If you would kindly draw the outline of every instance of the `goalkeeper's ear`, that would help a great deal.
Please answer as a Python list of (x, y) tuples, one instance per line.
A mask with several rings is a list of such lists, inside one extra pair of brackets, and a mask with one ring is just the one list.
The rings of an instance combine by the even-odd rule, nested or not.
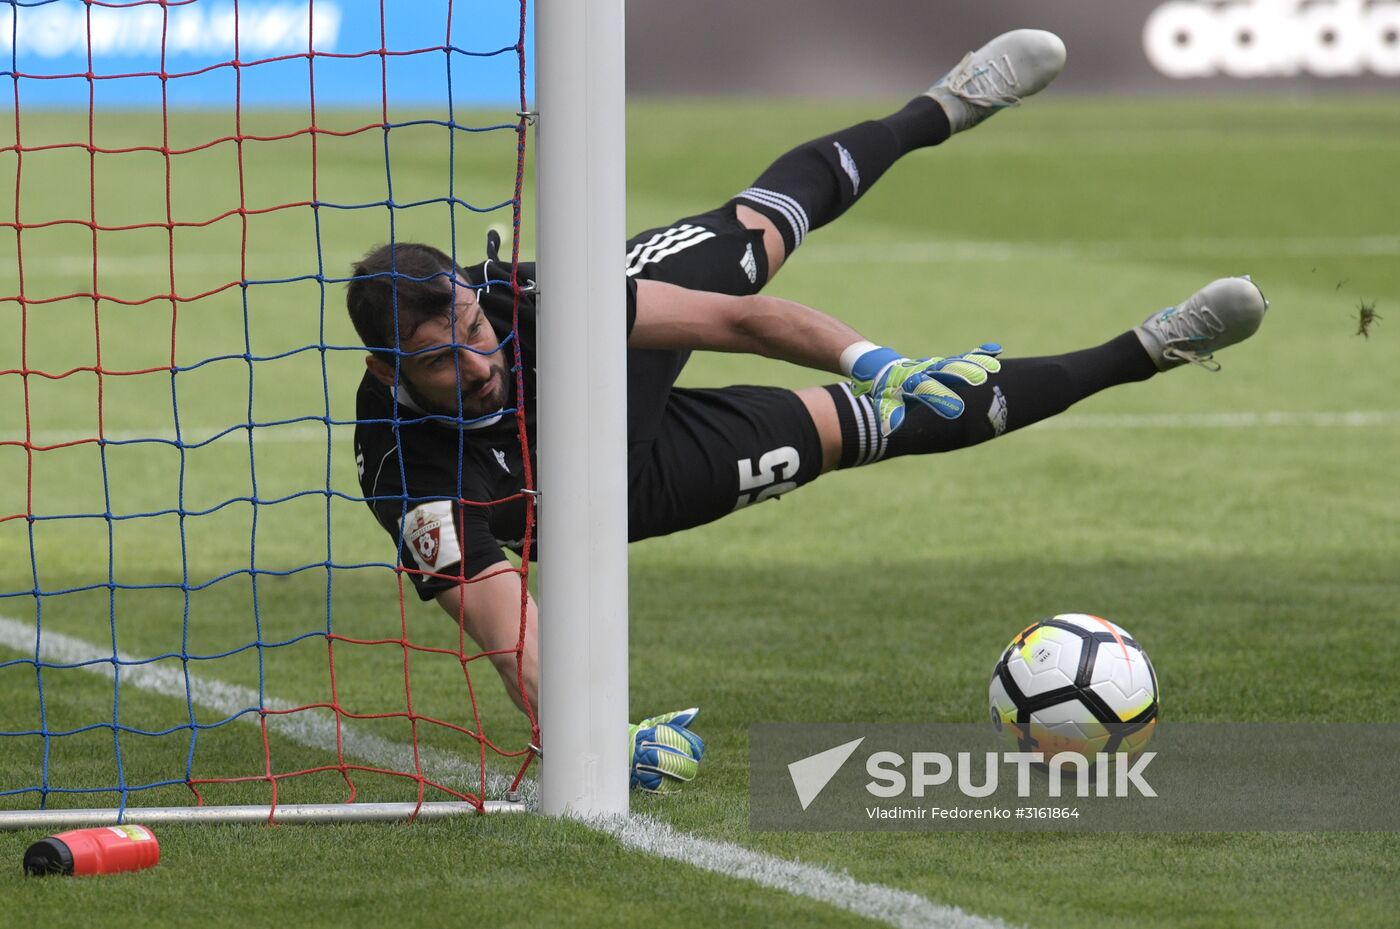
[(372, 354), (365, 355), (366, 367), (374, 378), (387, 387), (393, 387), (395, 383), (395, 374), (394, 367)]

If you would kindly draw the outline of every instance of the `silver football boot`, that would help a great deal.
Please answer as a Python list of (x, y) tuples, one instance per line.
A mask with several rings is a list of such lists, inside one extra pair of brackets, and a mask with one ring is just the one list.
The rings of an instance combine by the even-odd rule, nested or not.
[(1215, 351), (1244, 340), (1257, 331), (1269, 306), (1262, 292), (1249, 276), (1218, 279), (1207, 285), (1183, 302), (1152, 314), (1134, 331), (1161, 371), (1193, 362), (1211, 370), (1220, 370), (1213, 357)]
[(953, 134), (971, 128), (1001, 109), (1017, 106), (1026, 98), (1042, 90), (1052, 82), (1065, 67), (1067, 53), (1063, 41), (1054, 34), (1043, 30), (1021, 29), (1002, 34), (979, 49), (966, 55), (957, 66), (925, 93), (938, 102), (947, 113)]

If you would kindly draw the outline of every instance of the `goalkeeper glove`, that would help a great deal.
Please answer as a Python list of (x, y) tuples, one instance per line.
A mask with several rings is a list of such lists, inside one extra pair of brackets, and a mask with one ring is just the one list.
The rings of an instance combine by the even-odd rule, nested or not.
[(631, 778), (631, 787), (654, 793), (667, 793), (667, 780), (682, 783), (692, 780), (698, 772), (698, 766), (705, 750), (704, 742), (688, 728), (700, 711), (697, 707), (647, 718), (630, 726), (629, 735)]
[[(905, 417), (905, 405), (912, 400), (921, 402), (945, 419), (957, 419), (966, 405), (952, 388), (960, 383), (975, 386), (985, 383), (988, 375), (1000, 371), (1000, 363), (996, 357), (1003, 349), (995, 343), (984, 343), (974, 351), (945, 358), (908, 359), (893, 349), (860, 343), (847, 349), (860, 351), (849, 366), (855, 396), (869, 395), (875, 404), (882, 436), (887, 436), (899, 428)], [(843, 354), (843, 366), (848, 359)]]

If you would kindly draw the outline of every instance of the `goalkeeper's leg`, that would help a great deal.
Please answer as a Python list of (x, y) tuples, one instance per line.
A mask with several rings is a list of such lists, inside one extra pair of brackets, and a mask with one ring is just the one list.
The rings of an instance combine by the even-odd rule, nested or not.
[(838, 467), (851, 467), (895, 456), (946, 451), (969, 446), (1048, 417), (1105, 387), (1146, 379), (1159, 367), (1134, 331), (1101, 346), (1054, 357), (1003, 360), (1003, 369), (982, 386), (958, 388), (967, 408), (959, 419), (946, 420), (921, 404), (911, 404), (902, 426), (887, 440), (879, 439), (875, 415), (866, 398), (854, 398), (844, 384), (793, 391), (770, 387), (739, 386), (719, 389), (673, 389), (651, 442), (633, 442), (629, 448), (629, 538), (636, 541), (703, 525), (750, 506), (788, 494)]
[(1259, 329), (1269, 305), (1259, 287), (1246, 276), (1214, 280), (1181, 303), (1150, 314), (1141, 325), (1100, 346), (1057, 356), (1001, 360), (1000, 369), (980, 385), (960, 384), (956, 390), (965, 407), (956, 419), (944, 418), (923, 403), (906, 403), (903, 423), (890, 435), (880, 435), (878, 413), (870, 395), (857, 396), (844, 384), (798, 392), (821, 436), (823, 470), (851, 467), (892, 457), (948, 451), (976, 444), (1056, 415), (1075, 403), (1111, 386), (1145, 380), (1162, 371), (1192, 363), (1217, 371), (1214, 353), (1249, 338)]
[(1106, 388), (1149, 379), (1160, 368), (1137, 334), (1131, 330), (1101, 346), (1055, 356), (1001, 359), (1001, 370), (981, 386), (959, 386), (957, 393), (967, 404), (962, 416), (947, 420), (921, 404), (909, 404), (903, 424), (892, 434), (882, 438), (877, 427), (878, 418), (869, 397), (855, 397), (844, 383), (799, 391), (822, 437), (824, 470), (854, 467), (904, 455), (943, 452), (972, 446), (1061, 413), (1072, 405)]
[(1051, 33), (1035, 30), (1019, 30), (1002, 35), (969, 55), (934, 86), (891, 115), (861, 123), (800, 145), (779, 158), (734, 199), (739, 221), (749, 228), (763, 231), (769, 279), (802, 242), (806, 235), (843, 215), (903, 154), (942, 143), (955, 133), (973, 127), (997, 111), (1016, 104), (1047, 86), (1059, 73), (1065, 62), (1064, 44)]

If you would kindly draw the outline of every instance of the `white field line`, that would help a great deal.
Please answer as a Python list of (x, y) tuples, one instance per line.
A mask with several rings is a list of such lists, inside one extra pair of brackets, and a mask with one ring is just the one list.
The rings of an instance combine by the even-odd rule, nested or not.
[[(1362, 235), (1358, 236), (1233, 238), (1229, 237), (1193, 237), (1129, 240), (1063, 239), (1052, 243), (965, 239), (906, 240), (886, 243), (809, 243), (801, 250), (802, 260), (818, 263), (858, 263), (895, 264), (951, 262), (1007, 262), (1031, 259), (1089, 260), (1170, 257), (1219, 257), (1400, 256), (1400, 235)], [(217, 274), (230, 280), (237, 278), (240, 264), (238, 254), (181, 252), (176, 259), (176, 282), (193, 274)], [(168, 256), (153, 256), (99, 258), (98, 278), (157, 276), (163, 283), (169, 277)], [(64, 276), (90, 283), (93, 262), (90, 255), (36, 256), (25, 259), (26, 274)], [(252, 279), (316, 274), (315, 263), (308, 262), (303, 270), (288, 271), (285, 253), (250, 253), (247, 258)], [(332, 276), (343, 273), (357, 256), (326, 254), (323, 263)], [(280, 269), (275, 276), (261, 272), (268, 262)]]
[[(857, 880), (846, 874), (674, 830), (670, 825), (643, 815), (586, 819), (579, 821), (616, 838), (624, 847), (825, 904), (901, 929), (1007, 929), (1006, 923), (932, 901), (911, 892)], [(412, 747), (358, 731), (343, 722), (339, 730), (345, 753), (377, 766), (413, 771)], [(202, 706), (228, 715), (259, 704), (255, 690), (191, 674), (187, 696)], [(332, 722), (305, 714), (267, 717), (270, 730), (303, 746), (334, 752), (336, 745), (336, 727)], [(122, 684), (167, 697), (186, 699), (187, 691), (183, 672), (179, 668), (151, 665), (122, 666)], [(40, 656), (47, 662), (66, 664), (111, 657), (110, 648), (52, 631), (43, 633)], [(473, 783), (476, 765), (453, 754), (419, 746), (424, 772), (468, 769), (468, 774), (438, 775), (444, 782)], [(0, 615), (0, 645), (31, 656), (35, 650), (34, 625)], [(537, 783), (527, 780), (521, 784), (523, 797), (533, 806), (537, 795)], [(86, 666), (86, 670), (110, 678), (114, 672), (109, 662)], [(299, 704), (269, 697), (264, 704), (268, 709), (289, 709)], [(509, 782), (497, 774), (487, 788), (500, 797)], [(260, 716), (250, 713), (239, 719), (257, 725)]]
[(911, 892), (857, 880), (848, 874), (773, 856), (729, 843), (705, 839), (691, 834), (677, 832), (665, 823), (641, 815), (623, 818), (590, 820), (594, 826), (617, 837), (625, 847), (817, 901), (901, 929), (1006, 929), (1007, 924), (1000, 920), (971, 914), (957, 907), (939, 904)]
[[(1370, 428), (1400, 425), (1400, 410), (1354, 410), (1350, 411), (1241, 411), (1209, 413), (1079, 414), (1067, 413), (1032, 426), (1038, 429), (1100, 430), (1275, 428), (1279, 427)], [(255, 444), (312, 443), (324, 444), (326, 440), (325, 426), (288, 425), (257, 428), (254, 438)], [(108, 430), (104, 437), (111, 441), (156, 440), (174, 442), (174, 435), (163, 427), (143, 432), (136, 430)], [(33, 432), (31, 442), (42, 446), (55, 445), (95, 438), (93, 434), (70, 431), (40, 430)], [(231, 427), (190, 427), (182, 430), (185, 444), (200, 443)], [(219, 442), (246, 445), (247, 433), (241, 428), (220, 437)], [(333, 425), (333, 440), (353, 427), (349, 424)], [(12, 442), (23, 437), (17, 434), (12, 438), (0, 436)]]

